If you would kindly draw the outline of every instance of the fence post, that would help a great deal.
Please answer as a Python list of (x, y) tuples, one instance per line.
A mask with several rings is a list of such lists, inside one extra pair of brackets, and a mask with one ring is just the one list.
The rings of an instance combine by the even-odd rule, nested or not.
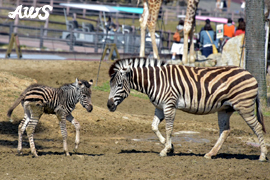
[(43, 47), (43, 41), (44, 29), (42, 25), (40, 28), (40, 49), (44, 48)]
[(164, 23), (167, 24), (168, 22), (168, 11), (169, 10), (165, 9), (165, 13), (164, 18), (165, 16), (164, 21)]
[(69, 33), (70, 31), (70, 51), (73, 51), (74, 49), (73, 44), (74, 40), (73, 35), (73, 31), (70, 29)]
[(99, 33), (95, 32), (94, 40), (95, 44), (94, 52), (97, 53), (98, 53), (98, 34)]
[(12, 33), (13, 33), (14, 24), (10, 23), (9, 32), (9, 41), (10, 41)]
[[(86, 10), (87, 9), (83, 9), (83, 16), (85, 19)], [(86, 4), (85, 1), (84, 4)]]
[(169, 31), (168, 37), (169, 41), (168, 44), (168, 48), (172, 47), (171, 46), (171, 31), (169, 29), (168, 33)]

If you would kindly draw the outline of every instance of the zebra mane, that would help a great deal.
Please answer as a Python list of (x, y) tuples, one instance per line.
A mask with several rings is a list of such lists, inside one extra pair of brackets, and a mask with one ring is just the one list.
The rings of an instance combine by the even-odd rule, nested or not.
[[(63, 90), (67, 90), (72, 86), (74, 86), (74, 83), (68, 83), (70, 84), (65, 84), (59, 87), (59, 88)], [(88, 81), (84, 80), (80, 80), (80, 82), (86, 86), (87, 88), (91, 88), (89, 87), (91, 86)]]
[(111, 77), (115, 72), (120, 70), (122, 69), (133, 68), (140, 67), (140, 68), (144, 67), (148, 67), (163, 66), (167, 64), (166, 62), (154, 59), (142, 57), (131, 57), (133, 58), (128, 58), (120, 59), (114, 62), (111, 66), (109, 70), (109, 76)]

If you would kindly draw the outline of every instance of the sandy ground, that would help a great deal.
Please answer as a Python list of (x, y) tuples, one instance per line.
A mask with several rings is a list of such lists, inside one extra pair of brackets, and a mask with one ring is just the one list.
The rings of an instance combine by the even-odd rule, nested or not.
[[(95, 108), (90, 114), (78, 104), (72, 115), (81, 123), (81, 142), (77, 153), (73, 152), (75, 133), (75, 129), (72, 124), (68, 123), (68, 146), (71, 156), (67, 157), (63, 154), (62, 139), (57, 118), (52, 115), (43, 115), (36, 129), (34, 137), (39, 156), (38, 158), (32, 158), (28, 141), (25, 134), (23, 140), (23, 156), (17, 156), (17, 131), (18, 125), (23, 116), (23, 109), (19, 105), (15, 110), (10, 120), (6, 115), (8, 109), (23, 90), (30, 84), (36, 81), (53, 87), (57, 87), (65, 83), (72, 83), (77, 78), (88, 80), (93, 79), (95, 85), (97, 76), (99, 62), (73, 61), (60, 61), (8, 60), (0, 59), (0, 160), (1, 164), (0, 173), (0, 179), (16, 179), (20, 180), (29, 179), (150, 179), (254, 179), (270, 179), (270, 162), (263, 163), (258, 161), (260, 150), (257, 146), (257, 138), (239, 115), (235, 112), (231, 118), (231, 134), (216, 157), (210, 160), (203, 157), (214, 145), (218, 137), (218, 131), (217, 114), (202, 116), (193, 115), (178, 111), (175, 120), (173, 141), (175, 149), (174, 155), (160, 158), (159, 153), (163, 147), (158, 141), (151, 129), (151, 124), (154, 112), (154, 108), (148, 99), (130, 96), (119, 106), (116, 112), (109, 112), (106, 106), (109, 93), (93, 89), (92, 100)], [(109, 80), (108, 73), (110, 62), (102, 62), (99, 79), (98, 86)], [(270, 131), (270, 117), (265, 116), (266, 131)], [(270, 136), (267, 132), (265, 138), (269, 150)], [(163, 121), (160, 125), (161, 133), (165, 132), (165, 124)], [(187, 131), (198, 132), (193, 134), (180, 132)], [(264, 108), (265, 114), (268, 108)]]

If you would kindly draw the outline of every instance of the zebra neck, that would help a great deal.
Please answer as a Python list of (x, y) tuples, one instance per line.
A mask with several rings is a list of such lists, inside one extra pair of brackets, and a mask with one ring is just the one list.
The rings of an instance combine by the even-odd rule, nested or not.
[(149, 77), (149, 71), (147, 67), (142, 67), (144, 68), (136, 67), (138, 68), (133, 68), (131, 72), (130, 84), (130, 88), (136, 90), (145, 94), (149, 94), (153, 86), (151, 82), (147, 77)]
[(68, 99), (68, 103), (71, 105), (75, 105), (74, 106), (79, 102), (80, 93), (79, 89), (77, 89), (75, 85), (71, 84), (67, 85), (61, 87), (63, 98), (64, 98)]

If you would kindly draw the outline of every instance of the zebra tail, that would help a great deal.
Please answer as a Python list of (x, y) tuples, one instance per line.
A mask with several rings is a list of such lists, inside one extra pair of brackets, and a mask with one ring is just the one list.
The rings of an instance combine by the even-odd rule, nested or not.
[(10, 118), (13, 111), (20, 103), (25, 97), (25, 96), (24, 92), (23, 94), (21, 94), (19, 98), (15, 101), (12, 107), (8, 110), (7, 114), (8, 118), (9, 116)]
[(257, 118), (259, 122), (262, 126), (263, 133), (264, 131), (266, 134), (266, 129), (265, 128), (263, 115), (260, 107), (260, 101), (258, 96), (258, 94), (256, 98), (257, 112)]

